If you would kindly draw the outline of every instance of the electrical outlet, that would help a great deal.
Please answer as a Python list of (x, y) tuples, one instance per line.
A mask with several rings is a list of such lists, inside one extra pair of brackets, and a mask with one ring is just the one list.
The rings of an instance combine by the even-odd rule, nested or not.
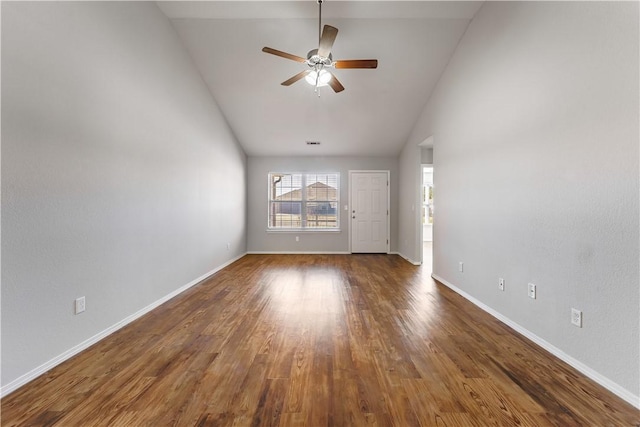
[(528, 286), (528, 296), (533, 299), (536, 299), (536, 285), (532, 283), (529, 283)]
[(230, 249), (230, 243), (227, 243), (226, 248), (227, 246), (227, 251), (231, 250)]
[(295, 236), (295, 241), (298, 242), (299, 242), (299, 236)]
[(464, 266), (463, 262), (459, 262), (459, 272), (463, 272), (464, 268)]
[(505, 289), (505, 285), (504, 280), (503, 278), (499, 278), (499, 280), (498, 287), (500, 291), (504, 291)]
[(581, 328), (582, 326), (582, 313), (581, 311), (574, 308), (572, 308), (571, 311), (571, 323), (576, 326)]
[(85, 311), (86, 307), (86, 303), (84, 295), (83, 297), (77, 298), (75, 301), (75, 313), (76, 315), (81, 313)]

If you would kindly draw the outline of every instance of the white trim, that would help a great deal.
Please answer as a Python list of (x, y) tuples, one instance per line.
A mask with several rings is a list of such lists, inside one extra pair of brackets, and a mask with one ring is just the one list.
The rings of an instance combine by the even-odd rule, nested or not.
[(303, 229), (266, 229), (265, 231), (268, 233), (273, 233), (277, 234), (282, 233), (296, 234), (300, 234), (329, 233), (340, 233), (343, 231), (338, 228), (305, 228)]
[(399, 256), (401, 257), (410, 263), (416, 266), (418, 266), (422, 265), (422, 262), (413, 260), (405, 255), (399, 252), (390, 252), (390, 254), (394, 254)]
[(136, 312), (130, 315), (113, 325), (57, 356), (0, 388), (0, 398), (2, 398), (60, 364), (132, 322), (183, 292), (197, 284), (205, 280), (217, 272), (243, 257), (247, 254), (243, 253), (188, 283), (156, 301)]
[(338, 255), (351, 254), (351, 252), (345, 251), (250, 251), (246, 253), (249, 255), (300, 255), (304, 254), (313, 255)]
[(635, 407), (640, 409), (640, 397), (599, 373), (573, 357), (565, 353), (560, 349), (513, 321), (493, 309), (437, 275), (432, 273), (432, 278), (443, 284), (475, 305), (495, 318), (513, 329), (536, 344), (548, 351), (583, 374)]

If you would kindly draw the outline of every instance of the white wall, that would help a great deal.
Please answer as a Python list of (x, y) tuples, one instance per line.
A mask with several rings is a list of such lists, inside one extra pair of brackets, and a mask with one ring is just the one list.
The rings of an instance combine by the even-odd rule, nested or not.
[[(2, 2), (2, 391), (8, 391), (47, 364), (135, 313), (246, 252), (246, 159), (215, 103), (168, 20), (153, 3), (101, 2)], [(73, 299), (86, 295), (86, 313), (73, 315)]]
[[(406, 150), (433, 134), (436, 196), (434, 275), (548, 344), (618, 394), (639, 406), (640, 384), (639, 171), (638, 2), (487, 2), (475, 16), (407, 143)], [(583, 329), (570, 325), (570, 308), (583, 310)], [(538, 299), (527, 298), (527, 282), (537, 283)], [(498, 277), (506, 278), (506, 292), (497, 291)], [(464, 261), (464, 273), (458, 273), (458, 261)]]
[(422, 147), (421, 150), (421, 163), (424, 164), (432, 164), (433, 162), (433, 148), (428, 148)]
[(420, 233), (421, 221), (421, 184), (422, 180), (421, 155), (421, 147), (419, 147), (417, 142), (409, 142), (404, 147), (400, 154), (399, 159), (400, 181), (399, 186), (399, 225), (398, 252), (406, 259), (410, 262), (417, 265), (421, 264), (422, 244)]
[[(248, 157), (248, 252), (349, 252), (349, 217), (343, 208), (349, 202), (348, 183), (348, 170), (390, 170), (390, 222), (390, 246), (392, 252), (397, 250), (398, 181), (397, 158), (371, 157), (313, 157)], [(267, 232), (268, 194), (268, 184), (267, 177), (269, 172), (339, 172), (341, 185), (340, 194), (340, 232)], [(295, 236), (299, 236), (299, 242), (295, 242)]]

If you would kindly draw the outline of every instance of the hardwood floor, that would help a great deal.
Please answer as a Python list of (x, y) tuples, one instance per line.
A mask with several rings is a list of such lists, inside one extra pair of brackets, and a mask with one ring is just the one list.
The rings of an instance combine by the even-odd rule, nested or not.
[(639, 426), (640, 412), (430, 278), (428, 269), (413, 266), (395, 255), (249, 255), (6, 397), (2, 402), (2, 426), (372, 426)]

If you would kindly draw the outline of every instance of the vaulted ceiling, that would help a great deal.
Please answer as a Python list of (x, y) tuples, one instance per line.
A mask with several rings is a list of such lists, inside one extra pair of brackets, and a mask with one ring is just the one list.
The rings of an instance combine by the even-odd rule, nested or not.
[[(340, 29), (332, 51), (334, 59), (378, 59), (378, 69), (342, 69), (332, 70), (346, 89), (336, 94), (328, 87), (320, 88), (319, 98), (314, 92), (314, 88), (302, 80), (288, 87), (279, 84), (308, 67), (299, 63), (264, 53), (260, 50), (266, 46), (303, 57), (318, 45), (318, 5), (316, 0), (298, 1), (261, 1), (157, 2), (161, 9), (171, 21), (246, 153), (251, 156), (298, 155), (331, 156), (394, 156), (399, 153), (466, 28), (483, 2), (411, 1), (355, 1), (325, 0), (322, 6), (322, 25), (329, 24)], [(305, 141), (321, 141), (319, 146), (308, 146)]]

